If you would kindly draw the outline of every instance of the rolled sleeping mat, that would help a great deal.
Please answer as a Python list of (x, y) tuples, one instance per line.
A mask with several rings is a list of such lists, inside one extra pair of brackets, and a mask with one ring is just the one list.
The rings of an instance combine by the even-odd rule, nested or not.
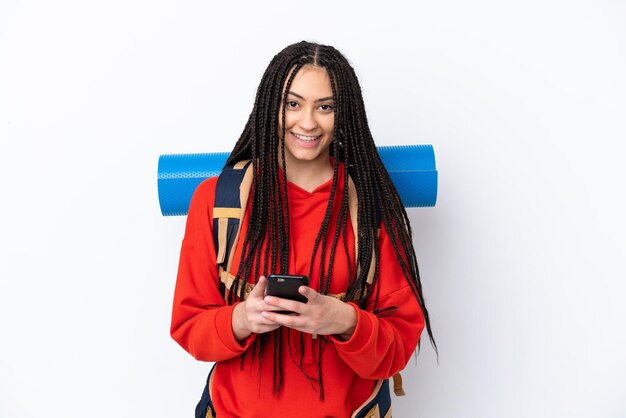
[[(230, 153), (204, 153), (202, 154), (179, 154), (161, 155), (158, 164), (158, 192), (161, 211), (164, 216), (186, 215), (188, 210), (191, 198), (197, 186), (205, 179), (219, 175)], [(438, 179), (433, 149), (432, 145), (401, 145), (399, 146), (382, 146), (377, 148), (380, 156), (396, 188), (405, 207), (433, 207), (436, 203)]]

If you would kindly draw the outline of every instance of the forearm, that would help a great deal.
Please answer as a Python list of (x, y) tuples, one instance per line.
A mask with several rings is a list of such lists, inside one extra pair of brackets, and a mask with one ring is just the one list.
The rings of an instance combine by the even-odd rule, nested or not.
[(206, 361), (221, 361), (241, 355), (250, 345), (252, 338), (248, 339), (237, 340), (231, 325), (234, 306), (222, 306), (220, 307), (213, 307), (196, 314), (186, 320), (180, 311), (174, 316), (171, 333), (172, 337), (176, 341), (197, 360)]
[(376, 379), (386, 378), (391, 376), (404, 368), (415, 349), (424, 325), (423, 318), (417, 302), (411, 292), (407, 291), (398, 296), (397, 301), (390, 301), (399, 308), (385, 316), (379, 316), (361, 309), (353, 304), (357, 317), (357, 322), (351, 336), (345, 340), (343, 335), (330, 336), (340, 356), (360, 377)]

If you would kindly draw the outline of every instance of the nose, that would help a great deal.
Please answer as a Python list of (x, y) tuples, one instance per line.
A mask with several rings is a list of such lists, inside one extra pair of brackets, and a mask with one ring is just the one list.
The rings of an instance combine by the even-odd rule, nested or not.
[(310, 131), (315, 129), (318, 127), (318, 123), (315, 117), (315, 115), (313, 111), (305, 111), (301, 112), (301, 117), (299, 121), (299, 123), (300, 127), (304, 130)]

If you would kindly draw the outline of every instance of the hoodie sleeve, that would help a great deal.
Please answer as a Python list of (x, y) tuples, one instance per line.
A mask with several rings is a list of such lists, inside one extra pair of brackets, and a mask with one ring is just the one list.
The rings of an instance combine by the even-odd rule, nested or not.
[[(342, 341), (335, 337), (331, 337), (340, 357), (361, 377), (371, 379), (386, 379), (404, 369), (416, 347), (424, 326), (424, 316), (414, 293), (403, 273), (395, 251), (385, 230), (382, 229), (379, 237), (380, 245), (380, 270), (379, 279), (372, 288), (368, 299), (366, 309), (361, 309), (354, 303), (349, 303), (355, 308), (357, 315), (357, 325), (351, 338), (346, 341)], [(374, 303), (377, 290), (378, 300), (374, 313)]]
[(173, 339), (177, 342), (197, 360), (208, 361), (221, 361), (241, 355), (251, 344), (256, 334), (253, 334), (241, 343), (236, 340), (232, 328), (232, 317), (234, 305), (226, 305), (220, 290), (220, 282), (216, 260), (216, 252), (213, 239), (212, 214), (217, 177), (204, 180), (196, 189), (190, 204), (184, 236), (182, 244), (174, 297), (170, 332)]

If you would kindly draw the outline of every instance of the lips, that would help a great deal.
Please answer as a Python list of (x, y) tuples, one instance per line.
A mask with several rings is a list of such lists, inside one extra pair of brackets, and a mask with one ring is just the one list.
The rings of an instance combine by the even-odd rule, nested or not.
[(297, 138), (299, 140), (305, 142), (313, 142), (320, 138), (322, 136), (307, 136), (298, 134), (291, 132), (293, 136)]
[(322, 135), (317, 136), (313, 136), (303, 135), (292, 132), (290, 132), (291, 136), (294, 138), (296, 143), (301, 146), (306, 148), (309, 147), (313, 147), (317, 145), (321, 139)]

